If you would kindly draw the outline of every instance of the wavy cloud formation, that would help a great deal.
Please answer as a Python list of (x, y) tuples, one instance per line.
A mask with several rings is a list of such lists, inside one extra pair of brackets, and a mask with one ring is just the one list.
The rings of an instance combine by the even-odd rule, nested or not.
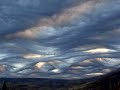
[(44, 18), (41, 20), (40, 21), (36, 27), (31, 28), (24, 31), (18, 32), (13, 35), (13, 34), (8, 36), (8, 37), (11, 36), (9, 37), (13, 36), (17, 37), (18, 35), (18, 37), (33, 38), (37, 38), (37, 33), (39, 33), (41, 31), (45, 30), (50, 27), (59, 27), (64, 25), (70, 22), (75, 18), (85, 13), (90, 9), (96, 5), (92, 2), (94, 1), (86, 1), (85, 3), (81, 4), (81, 3), (77, 5), (66, 9), (62, 11), (58, 14), (56, 14), (50, 17), (46, 18)]
[(1, 24), (0, 35), (0, 73), (1, 71), (0, 77), (24, 77), (57, 78), (69, 79), (88, 78), (103, 75), (113, 71), (114, 70), (118, 69), (120, 65), (119, 61), (120, 55), (120, 38), (119, 40), (120, 32), (120, 9), (119, 11), (120, 5), (119, 6), (120, 0), (114, 0), (116, 1), (110, 0), (35, 0), (31, 2), (31, 0), (25, 0), (27, 1), (19, 0), (18, 1), (12, 0), (11, 2), (7, 0), (1, 0), (0, 13), (0, 20)]

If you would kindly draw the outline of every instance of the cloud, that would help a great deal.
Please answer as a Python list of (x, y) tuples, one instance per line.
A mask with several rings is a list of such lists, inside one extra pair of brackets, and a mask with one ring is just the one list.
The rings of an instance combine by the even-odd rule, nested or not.
[[(11, 75), (12, 70), (16, 72), (16, 76), (20, 76), (35, 75), (35, 77), (40, 77), (63, 78), (82, 78), (98, 76), (110, 72), (119, 67), (119, 63), (120, 38), (119, 40), (120, 32), (120, 9), (119, 0), (76, 0), (73, 5), (71, 0), (71, 2), (67, 4), (62, 4), (66, 6), (64, 6), (56, 12), (52, 13), (52, 15), (45, 15), (44, 17), (40, 18), (37, 17), (38, 21), (37, 23), (29, 28), (23, 30), (21, 26), (21, 30), (14, 30), (17, 32), (13, 33), (11, 30), (11, 34), (6, 34), (7, 39), (2, 38), (0, 46), (1, 53), (1, 57), (0, 63), (7, 66), (7, 68)], [(22, 6), (26, 7), (27, 2)], [(33, 12), (32, 12), (34, 15), (39, 15)], [(23, 62), (25, 66), (21, 66)], [(64, 0), (67, 2), (70, 0)], [(27, 19), (27, 16), (23, 17)], [(37, 66), (37, 71), (35, 67), (35, 66)], [(35, 10), (37, 10), (34, 5)], [(7, 73), (7, 71), (4, 72)], [(30, 6), (32, 5), (27, 5)]]
[(54, 27), (52, 28), (56, 27), (60, 27), (65, 25), (69, 23), (75, 19), (77, 17), (84, 14), (95, 6), (94, 2), (92, 1), (88, 1), (82, 4), (81, 3), (75, 6), (65, 9), (59, 13), (47, 18), (44, 18), (41, 20), (40, 21), (35, 27), (29, 28), (23, 31), (18, 32), (13, 34), (13, 33), (9, 35), (7, 35), (8, 39), (10, 37), (18, 37), (31, 38), (35, 38), (39, 37), (36, 35), (45, 29), (43, 28), (48, 28), (49, 30), (49, 27)]
[[(85, 35), (82, 33), (87, 32), (89, 32), (89, 34), (86, 34), (86, 39), (88, 37), (90, 37), (92, 41), (93, 37), (95, 40), (95, 38), (99, 40), (104, 39), (106, 39), (106, 36), (100, 34), (105, 31), (105, 32), (110, 30), (108, 29), (114, 26), (115, 28), (119, 27), (116, 25), (119, 23), (119, 19), (118, 21), (111, 21), (114, 20), (114, 16), (116, 19), (117, 17), (113, 15), (116, 15), (111, 12), (113, 12), (117, 14), (119, 10), (118, 9), (119, 7), (117, 3), (119, 1), (109, 2), (107, 1), (109, 0), (103, 1), (98, 1), (90, 0), (82, 3), (81, 2), (74, 6), (67, 8), (62, 9), (62, 11), (56, 13), (51, 16), (42, 18), (36, 25), (30, 28), (10, 34), (5, 37), (10, 38), (18, 38), (16, 37), (31, 39), (39, 39), (43, 37), (50, 38), (48, 37), (56, 36), (60, 36), (60, 33), (64, 33), (64, 32), (72, 34), (76, 33), (80, 34), (81, 32), (81, 36)], [(100, 32), (99, 35), (97, 33), (95, 34), (91, 32)], [(111, 10), (108, 8), (112, 7)], [(63, 36), (63, 37), (67, 37), (69, 34), (67, 36)], [(75, 30), (78, 29), (79, 27), (79, 30)], [(111, 25), (112, 24), (113, 24), (115, 25)], [(72, 37), (71, 35), (70, 38)], [(101, 23), (102, 22), (104, 23)], [(104, 31), (103, 30), (104, 28)], [(77, 38), (77, 35), (76, 36)], [(91, 34), (91, 37), (90, 36)]]

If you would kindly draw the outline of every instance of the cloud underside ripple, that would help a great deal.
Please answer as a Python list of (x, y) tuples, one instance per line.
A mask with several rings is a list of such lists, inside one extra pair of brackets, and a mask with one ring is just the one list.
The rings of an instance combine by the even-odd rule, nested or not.
[(56, 78), (71, 79), (88, 78), (107, 74), (119, 68), (120, 64), (120, 42), (119, 38), (120, 34), (120, 30), (119, 26), (120, 22), (120, 12), (119, 8), (120, 0), (114, 0), (116, 1), (110, 0), (60, 0), (62, 1), (56, 0), (52, 1), (44, 0), (25, 0), (27, 1), (19, 0), (18, 1), (12, 0), (10, 3), (9, 0), (0, 0), (1, 4), (0, 5), (0, 37), (0, 77), (29, 77), (38, 78), (36, 77), (43, 78)]

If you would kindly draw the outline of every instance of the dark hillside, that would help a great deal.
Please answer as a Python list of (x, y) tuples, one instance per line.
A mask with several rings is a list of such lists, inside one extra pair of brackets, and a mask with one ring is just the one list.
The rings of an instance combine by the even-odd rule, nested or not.
[[(88, 79), (80, 80), (68, 80), (52, 79), (33, 79), (28, 78), (24, 79), (24, 78), (19, 79), (15, 78), (14, 79), (6, 78), (2, 78), (0, 79), (1, 85), (1, 89), (6, 83), (7, 90), (120, 90), (120, 71), (119, 71), (112, 73), (108, 75), (97, 78)], [(3, 85), (2, 86), (2, 81), (5, 84)]]

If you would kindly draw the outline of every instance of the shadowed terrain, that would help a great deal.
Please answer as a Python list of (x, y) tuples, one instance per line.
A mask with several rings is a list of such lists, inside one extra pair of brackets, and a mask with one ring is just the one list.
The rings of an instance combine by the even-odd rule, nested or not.
[[(83, 79), (79, 80), (81, 79), (74, 80), (70, 80), (54, 79), (45, 79), (35, 78), (37, 79), (29, 78), (24, 78), (26, 79), (22, 78), (21, 79), (15, 78), (12, 79), (8, 78), (4, 78), (0, 79), (1, 86), (0, 88), (6, 88), (4, 89), (3, 90), (7, 89), (5, 90), (44, 90), (42, 89), (47, 90), (120, 90), (120, 71), (118, 70), (113, 73), (106, 75), (102, 77), (91, 78), (82, 80)], [(2, 82), (4, 82), (3, 86), (2, 83)]]

